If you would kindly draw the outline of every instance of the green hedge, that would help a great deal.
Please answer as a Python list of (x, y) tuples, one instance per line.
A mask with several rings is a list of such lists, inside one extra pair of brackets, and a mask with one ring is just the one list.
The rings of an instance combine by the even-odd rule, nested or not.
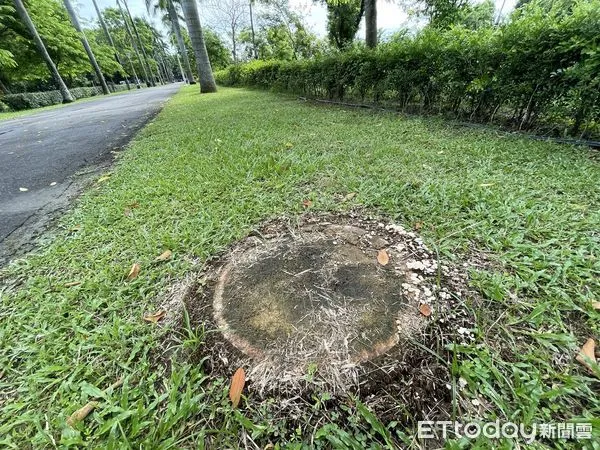
[[(38, 92), (11, 94), (3, 96), (1, 100), (11, 111), (17, 111), (27, 109), (31, 109), (58, 104), (62, 103), (62, 96), (57, 89), (52, 91)], [(101, 95), (102, 91), (100, 87), (80, 87), (70, 89), (72, 96), (77, 99)], [(110, 87), (111, 91), (118, 92), (126, 89), (126, 86), (119, 85), (115, 85), (114, 88)]]
[(414, 37), (407, 37), (382, 45), (375, 51), (365, 49), (331, 55), (317, 60), (291, 61), (255, 61), (242, 65), (235, 65), (216, 73), (217, 83), (230, 86), (251, 86), (291, 92), (311, 97), (391, 105), (403, 111), (412, 112), (441, 113), (478, 122), (499, 122), (521, 129), (538, 129), (560, 135), (600, 136), (600, 33), (600, 0), (577, 2), (568, 15), (562, 10), (546, 10), (535, 4), (518, 12), (510, 23), (501, 27), (476, 30), (456, 28), (445, 31), (426, 29)]

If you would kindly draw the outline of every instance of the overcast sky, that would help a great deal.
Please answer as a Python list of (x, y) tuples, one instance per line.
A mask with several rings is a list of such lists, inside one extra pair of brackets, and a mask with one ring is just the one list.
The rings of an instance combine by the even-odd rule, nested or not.
[[(326, 7), (319, 3), (315, 4), (312, 0), (290, 0), (290, 5), (304, 17), (306, 22), (313, 32), (322, 37), (326, 36)], [(384, 0), (379, 0), (377, 4), (378, 10), (378, 28), (382, 29), (385, 33), (391, 33), (409, 24), (407, 15), (401, 7), (397, 3)], [(79, 13), (82, 19), (95, 20), (95, 13), (91, 0), (74, 0), (78, 7)], [(128, 0), (131, 11), (134, 16), (140, 16), (144, 15), (148, 17), (144, 0)], [(514, 7), (517, 0), (495, 0), (497, 13), (504, 3), (503, 10), (504, 13), (511, 11)], [(116, 0), (96, 0), (100, 8), (113, 7), (116, 5)], [(160, 27), (160, 21), (156, 18), (150, 18), (151, 22)], [(364, 19), (361, 28), (361, 32), (364, 25)]]

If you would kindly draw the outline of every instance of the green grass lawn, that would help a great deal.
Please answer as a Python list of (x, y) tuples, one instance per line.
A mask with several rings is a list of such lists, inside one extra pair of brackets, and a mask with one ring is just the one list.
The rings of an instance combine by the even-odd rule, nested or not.
[[(282, 416), (278, 400), (258, 402), (250, 389), (238, 412), (231, 409), (227, 396), (228, 381), (203, 372), (199, 366), (176, 358), (168, 368), (160, 363), (164, 330), (142, 320), (143, 315), (155, 311), (157, 295), (267, 218), (304, 213), (303, 200), (311, 199), (314, 212), (361, 208), (409, 227), (422, 221), (420, 233), (431, 248), (438, 248), (441, 259), (458, 264), (465, 255), (484, 255), (494, 269), (471, 270), (472, 283), (482, 294), (484, 301), (471, 306), (477, 322), (474, 345), (456, 345), (452, 376), (468, 381), (461, 397), (481, 401), (480, 418), (526, 423), (576, 420), (593, 423), (600, 437), (599, 381), (573, 359), (587, 337), (599, 337), (600, 312), (593, 309), (590, 302), (600, 300), (600, 167), (598, 154), (586, 149), (527, 140), (502, 133), (457, 128), (442, 121), (310, 105), (290, 97), (248, 90), (222, 89), (217, 94), (200, 96), (197, 87), (185, 87), (172, 99), (158, 117), (144, 129), (118, 161), (111, 176), (95, 184), (62, 221), (55, 239), (36, 253), (5, 268), (2, 273), (0, 343), (0, 447), (27, 448), (86, 445), (91, 448), (203, 448), (230, 448), (255, 442), (261, 449), (270, 442), (329, 448), (340, 442), (355, 448), (378, 448), (390, 440), (404, 447), (419, 448), (410, 422), (384, 423), (387, 431), (355, 402), (308, 401), (306, 418)], [(65, 423), (70, 414), (95, 397), (100, 402), (94, 412), (73, 429)], [(178, 346), (189, 349), (200, 344), (202, 332), (184, 329)], [(134, 262), (141, 264), (141, 273), (133, 282), (124, 280)], [(164, 263), (152, 262), (165, 248), (173, 250), (173, 259)], [(549, 447), (580, 448), (574, 441), (546, 441)], [(350, 202), (339, 202), (349, 192), (358, 193)], [(121, 377), (123, 386), (103, 391)], [(483, 441), (480, 448), (493, 448)]]

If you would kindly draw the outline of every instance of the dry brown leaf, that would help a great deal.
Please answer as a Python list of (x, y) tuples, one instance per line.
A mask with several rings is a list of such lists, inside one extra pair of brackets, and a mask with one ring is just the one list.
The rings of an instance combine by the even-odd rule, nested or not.
[(132, 280), (136, 278), (138, 276), (141, 269), (140, 265), (138, 263), (134, 263), (131, 268), (127, 276), (127, 280)]
[(422, 229), (423, 225), (423, 222), (421, 221), (419, 221), (414, 224), (414, 229), (418, 231), (418, 230)]
[(85, 405), (81, 408), (74, 412), (67, 420), (67, 424), (70, 426), (74, 426), (78, 422), (86, 418), (93, 410), (99, 403), (96, 401), (90, 401)]
[(312, 206), (313, 202), (309, 199), (307, 199), (302, 202), (302, 203), (304, 207), (304, 208), (308, 208)]
[(384, 249), (382, 249), (378, 251), (377, 260), (380, 265), (384, 266), (388, 264), (389, 262), (389, 257), (387, 251)]
[(600, 310), (600, 302), (593, 302), (592, 304), (592, 308), (598, 310)]
[(155, 323), (156, 323), (160, 320), (166, 315), (166, 311), (162, 310), (161, 310), (152, 314), (144, 316), (143, 319), (148, 322)]
[(419, 306), (419, 310), (422, 315), (426, 317), (428, 317), (432, 314), (432, 310), (430, 306), (427, 304), (422, 304)]
[(73, 281), (75, 282), (71, 282), (65, 283), (65, 285), (63, 286), (68, 287), (72, 287), (77, 286), (81, 284), (81, 282), (77, 281)]
[(159, 261), (166, 261), (170, 259), (172, 255), (172, 251), (168, 249), (167, 249), (160, 255), (154, 260)]
[(233, 406), (235, 408), (238, 406), (245, 383), (245, 373), (244, 369), (239, 367), (231, 379), (231, 383), (229, 391), (229, 396)]
[(589, 338), (586, 342), (582, 347), (579, 353), (576, 358), (577, 361), (586, 367), (589, 371), (593, 372), (592, 366), (589, 361), (590, 359), (592, 363), (596, 364), (595, 351), (595, 343), (594, 339)]
[(344, 197), (343, 201), (346, 202), (352, 200), (357, 194), (354, 192), (350, 192)]

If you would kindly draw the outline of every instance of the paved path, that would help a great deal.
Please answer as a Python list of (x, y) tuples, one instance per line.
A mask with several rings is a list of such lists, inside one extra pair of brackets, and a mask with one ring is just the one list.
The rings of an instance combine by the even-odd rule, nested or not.
[(33, 222), (43, 221), (65, 206), (73, 192), (72, 186), (76, 173), (89, 166), (94, 166), (111, 160), (111, 151), (122, 147), (143, 126), (182, 85), (178, 83), (159, 87), (139, 90), (81, 102), (11, 120), (0, 121), (0, 265), (19, 247), (26, 243), (18, 235)]

